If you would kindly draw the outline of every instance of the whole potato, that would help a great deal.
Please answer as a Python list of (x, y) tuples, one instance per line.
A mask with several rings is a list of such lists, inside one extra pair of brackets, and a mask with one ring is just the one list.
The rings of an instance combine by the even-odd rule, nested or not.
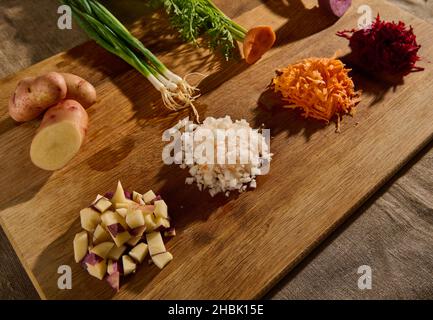
[(76, 75), (68, 73), (61, 73), (65, 80), (67, 87), (67, 94), (66, 98), (78, 101), (84, 108), (88, 108), (95, 103), (97, 98), (96, 93), (94, 86), (84, 79)]
[(9, 105), (9, 114), (15, 121), (20, 122), (29, 121), (36, 118), (44, 111), (48, 108), (58, 103), (66, 97), (67, 91), (67, 87), (65, 79), (61, 74), (55, 72), (51, 72), (42, 76), (36, 77), (29, 77), (24, 79), (19, 82), (12, 97), (10, 98)]

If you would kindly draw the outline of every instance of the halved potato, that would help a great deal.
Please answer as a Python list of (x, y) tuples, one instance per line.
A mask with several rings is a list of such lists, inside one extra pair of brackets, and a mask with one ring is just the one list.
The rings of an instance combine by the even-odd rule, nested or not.
[(64, 100), (57, 105), (49, 109), (46, 113), (41, 123), (40, 127), (31, 144), (30, 153), (30, 157), (33, 163), (38, 167), (45, 170), (53, 171), (63, 168), (79, 151), (84, 141), (88, 125), (88, 116), (86, 111), (78, 102), (71, 100)]

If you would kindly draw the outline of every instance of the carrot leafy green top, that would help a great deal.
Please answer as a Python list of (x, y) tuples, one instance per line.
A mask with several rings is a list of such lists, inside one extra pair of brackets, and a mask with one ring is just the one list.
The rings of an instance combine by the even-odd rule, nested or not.
[(177, 29), (181, 36), (185, 41), (197, 44), (198, 38), (202, 35), (211, 49), (220, 50), (224, 57), (228, 60), (232, 55), (235, 45), (235, 41), (243, 41), (248, 31), (225, 15), (211, 0), (154, 0), (153, 3), (164, 7), (167, 13), (170, 17), (170, 21), (174, 28)]

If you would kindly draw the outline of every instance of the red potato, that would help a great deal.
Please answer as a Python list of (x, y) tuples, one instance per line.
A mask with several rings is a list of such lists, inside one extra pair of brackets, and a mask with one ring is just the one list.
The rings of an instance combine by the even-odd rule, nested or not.
[(61, 73), (61, 74), (65, 80), (67, 87), (67, 92), (66, 99), (70, 99), (78, 101), (85, 109), (91, 106), (95, 103), (97, 98), (96, 91), (93, 85), (84, 79), (76, 75), (68, 73)]
[(67, 93), (67, 86), (64, 78), (61, 74), (54, 72), (50, 72), (45, 75), (37, 77), (29, 77), (24, 79), (19, 82), (9, 102), (9, 114), (15, 121), (20, 122), (29, 121), (35, 119), (44, 111), (48, 108), (55, 105), (65, 98)]
[(88, 115), (84, 108), (77, 102), (73, 100), (64, 100), (57, 105), (49, 109), (46, 113), (39, 128), (37, 133), (32, 142), (30, 150), (30, 156), (33, 163), (41, 169), (53, 171), (64, 167), (78, 152), (84, 141), (88, 125)]
[(272, 48), (276, 40), (276, 36), (274, 32), (270, 26), (257, 26), (249, 30), (243, 42), (243, 51), (245, 59), (248, 64), (253, 64), (260, 59), (263, 55), (265, 53)]

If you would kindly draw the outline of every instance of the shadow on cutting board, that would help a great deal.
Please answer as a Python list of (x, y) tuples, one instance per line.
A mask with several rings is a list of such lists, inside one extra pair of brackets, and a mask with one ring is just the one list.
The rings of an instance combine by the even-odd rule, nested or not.
[[(223, 194), (219, 194), (212, 198), (207, 190), (200, 191), (196, 185), (185, 185), (185, 178), (189, 177), (188, 169), (181, 169), (177, 164), (172, 165), (163, 165), (157, 175), (158, 180), (164, 181), (163, 185), (160, 189), (160, 193), (170, 204), (170, 210), (174, 220), (176, 229), (181, 230), (185, 230), (192, 223), (199, 221), (205, 221), (209, 219), (211, 214), (219, 210), (221, 210), (227, 213), (231, 210), (229, 203), (237, 199), (239, 193), (233, 191), (229, 198)], [(207, 236), (205, 235), (196, 241), (210, 242), (212, 237), (210, 234)], [(180, 189), (179, 186), (185, 186)]]
[[(37, 125), (34, 121), (23, 124), (18, 124), (9, 117), (0, 122), (0, 137), (7, 134), (16, 127), (20, 125), (20, 129), (28, 133), (20, 135), (20, 139), (12, 142), (18, 143), (24, 146), (23, 148), (9, 151), (11, 152), (3, 152), (0, 156), (1, 179), (3, 187), (0, 196), (0, 211), (27, 201), (33, 198), (45, 184), (53, 173), (38, 168), (30, 161), (30, 146), (36, 130)], [(22, 192), (24, 186), (26, 186), (26, 192)]]
[[(306, 8), (301, 0), (271, 0), (269, 1), (263, 1), (264, 5), (273, 12), (283, 17), (287, 18), (288, 22), (275, 31), (277, 38), (275, 45), (276, 47), (283, 46), (296, 41), (306, 38), (323, 30), (331, 26), (339, 19), (321, 8), (316, 6), (310, 9)], [(314, 20), (314, 24), (310, 22)]]
[[(105, 281), (101, 281), (91, 276), (82, 268), (80, 264), (75, 263), (73, 251), (73, 240), (76, 233), (82, 231), (80, 224), (80, 219), (78, 216), (68, 229), (59, 237), (48, 245), (39, 255), (32, 270), (35, 275), (37, 275), (37, 279), (48, 299), (108, 299), (114, 295), (114, 293)], [(56, 272), (61, 265), (67, 265), (71, 267), (72, 271), (72, 290), (60, 290), (56, 282), (61, 275)], [(71, 216), (76, 216), (77, 209), (73, 209), (69, 214)], [(93, 292), (96, 296), (92, 296)]]
[(350, 52), (349, 54), (338, 58), (342, 60), (346, 67), (352, 69), (350, 73), (354, 83), (357, 90), (362, 90), (363, 94), (373, 97), (373, 100), (369, 103), (368, 107), (372, 107), (382, 102), (386, 94), (390, 91), (396, 92), (399, 86), (404, 85), (404, 77), (377, 76), (377, 72), (369, 72), (358, 66), (354, 63), (355, 59)]
[[(264, 128), (270, 129), (273, 137), (285, 131), (289, 137), (302, 133), (308, 143), (314, 133), (327, 127), (327, 123), (313, 119), (308, 119), (308, 120), (301, 116), (301, 111), (296, 109), (294, 110), (284, 108), (284, 104), (279, 95), (275, 93), (272, 89), (268, 88), (261, 95), (258, 102), (257, 108), (254, 109), (254, 127), (257, 128), (264, 126)], [(331, 121), (329, 125), (334, 125)]]

